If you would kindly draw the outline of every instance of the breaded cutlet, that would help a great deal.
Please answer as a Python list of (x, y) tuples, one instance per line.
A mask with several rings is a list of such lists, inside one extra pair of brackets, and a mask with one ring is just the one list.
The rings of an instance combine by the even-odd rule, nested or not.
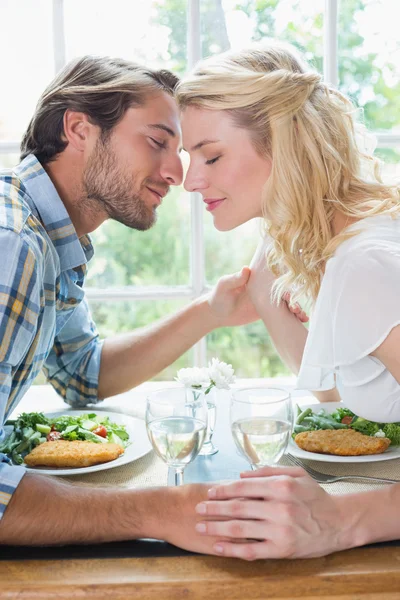
[(388, 438), (373, 437), (362, 434), (351, 429), (341, 429), (337, 430), (319, 430), (303, 432), (296, 435), (294, 439), (297, 445), (303, 450), (314, 453), (329, 454), (343, 456), (358, 456), (383, 453), (389, 446), (391, 442)]
[(76, 441), (56, 440), (58, 441), (45, 442), (34, 448), (24, 459), (26, 464), (31, 467), (40, 466), (52, 467), (77, 468), (90, 466), (111, 461), (119, 457), (124, 451), (122, 446), (112, 443), (99, 443), (87, 441)]

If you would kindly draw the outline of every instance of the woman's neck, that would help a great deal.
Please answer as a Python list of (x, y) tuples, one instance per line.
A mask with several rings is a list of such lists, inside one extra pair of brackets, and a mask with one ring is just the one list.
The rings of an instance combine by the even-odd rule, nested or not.
[(351, 217), (345, 215), (339, 211), (335, 211), (332, 222), (332, 228), (334, 236), (338, 235), (343, 229), (352, 224), (360, 220), (359, 218)]

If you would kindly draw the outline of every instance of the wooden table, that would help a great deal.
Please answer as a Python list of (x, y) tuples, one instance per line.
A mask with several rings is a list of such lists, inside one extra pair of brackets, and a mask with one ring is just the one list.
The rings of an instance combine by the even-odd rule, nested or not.
[(143, 600), (208, 599), (250, 600), (257, 599), (335, 599), (348, 600), (380, 598), (384, 600), (400, 599), (400, 547), (375, 547), (352, 550), (317, 559), (256, 561), (252, 563), (217, 557), (194, 556), (159, 558), (146, 558), (49, 560), (0, 561), (0, 598), (9, 600), (87, 599), (127, 600), (133, 598)]
[[(0, 560), (0, 599), (14, 600), (31, 599), (39, 600), (88, 598), (92, 599), (125, 600), (135, 598), (143, 600), (194, 599), (227, 599), (231, 600), (274, 599), (296, 599), (309, 600), (318, 598), (349, 600), (380, 598), (384, 600), (400, 599), (400, 546), (396, 543), (350, 550), (318, 559), (296, 560), (268, 560), (248, 563), (234, 559), (196, 555), (182, 552), (182, 556), (161, 556), (155, 551), (155, 556), (148, 552), (140, 557), (136, 555), (96, 558), (88, 551), (87, 556), (62, 558), (18, 559), (16, 550), (12, 558)], [(63, 405), (51, 392), (42, 388), (29, 392), (40, 399), (41, 410), (54, 410)], [(32, 410), (29, 397), (18, 407), (22, 410)], [(139, 397), (144, 388), (138, 389), (134, 392)], [(107, 401), (107, 408), (112, 409), (112, 401)], [(131, 406), (132, 398), (126, 396)], [(142, 410), (138, 402), (138, 414)]]

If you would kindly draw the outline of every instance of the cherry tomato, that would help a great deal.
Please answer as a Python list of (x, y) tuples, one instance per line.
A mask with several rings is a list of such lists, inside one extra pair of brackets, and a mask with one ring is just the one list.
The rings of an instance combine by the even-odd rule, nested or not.
[(47, 441), (55, 441), (61, 438), (62, 434), (61, 432), (56, 431), (52, 431), (46, 436)]
[(346, 424), (348, 424), (347, 425), (351, 423), (353, 419), (354, 418), (349, 415), (345, 416), (341, 419), (341, 423)]
[(107, 430), (105, 426), (103, 425), (99, 425), (97, 428), (92, 431), (93, 433), (102, 437), (105, 438), (107, 437)]

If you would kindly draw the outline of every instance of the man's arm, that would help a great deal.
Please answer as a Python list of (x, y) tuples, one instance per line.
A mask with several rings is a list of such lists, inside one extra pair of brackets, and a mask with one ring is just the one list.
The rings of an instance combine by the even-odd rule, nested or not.
[(209, 486), (204, 484), (166, 488), (152, 488), (139, 490), (92, 487), (69, 483), (39, 475), (27, 473), (18, 487), (0, 523), (0, 544), (19, 545), (54, 545), (74, 543), (95, 543), (142, 538), (151, 538), (164, 540), (189, 550), (209, 553), (215, 540), (208, 540), (195, 533), (195, 526), (198, 520), (194, 508), (197, 503), (206, 499)]
[(199, 299), (171, 316), (139, 330), (107, 339), (104, 343), (101, 359), (98, 394), (100, 398), (108, 397), (130, 389), (151, 378), (169, 365), (206, 334), (218, 327), (243, 324), (259, 318), (247, 296), (246, 287), (250, 272), (248, 268), (243, 268), (239, 273), (221, 278), (214, 290), (208, 295)]
[[(265, 258), (266, 245), (264, 240), (259, 245), (251, 263), (251, 275), (247, 287), (249, 295), (255, 308), (265, 325), (276, 349), (282, 360), (291, 370), (295, 375), (299, 373), (308, 333), (306, 328), (289, 308), (286, 302), (281, 301), (279, 305), (272, 304), (270, 298), (271, 290), (275, 279), (273, 275), (267, 268)], [(340, 397), (336, 388), (326, 391), (312, 392), (321, 402), (340, 401)]]

